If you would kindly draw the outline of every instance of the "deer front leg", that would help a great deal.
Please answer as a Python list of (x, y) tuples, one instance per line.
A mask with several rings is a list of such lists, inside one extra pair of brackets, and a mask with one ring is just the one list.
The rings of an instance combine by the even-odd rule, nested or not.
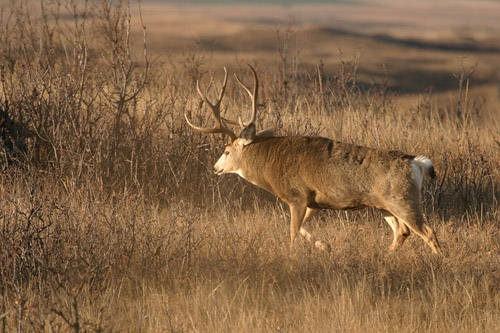
[(296, 236), (300, 229), (306, 213), (306, 208), (308, 207), (304, 204), (290, 204), (290, 212), (291, 216), (290, 227), (290, 252), (293, 248), (293, 243), (296, 237)]
[(394, 252), (401, 247), (405, 240), (410, 235), (410, 231), (407, 226), (403, 223), (399, 222), (397, 218), (389, 214), (383, 217), (390, 226), (393, 231), (394, 237), (393, 241), (389, 249), (390, 252)]
[[(323, 241), (318, 239), (308, 232), (305, 228), (301, 227), (300, 230), (300, 234), (308, 241), (314, 244), (315, 247), (321, 250), (328, 252), (330, 252), (331, 249), (329, 244)], [(305, 216), (302, 223), (304, 224), (312, 215), (318, 211), (317, 209), (309, 208), (309, 206), (306, 210)]]

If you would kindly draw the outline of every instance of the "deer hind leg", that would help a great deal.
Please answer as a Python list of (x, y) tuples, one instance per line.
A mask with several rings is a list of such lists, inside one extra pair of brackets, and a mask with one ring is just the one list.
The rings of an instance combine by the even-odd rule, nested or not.
[(425, 224), (423, 220), (423, 217), (420, 211), (416, 209), (410, 209), (409, 211), (403, 214), (396, 214), (398, 220), (403, 223), (422, 238), (435, 254), (443, 254), (438, 242), (437, 238), (432, 228)]
[[(330, 245), (323, 241), (318, 239), (307, 231), (304, 227), (300, 227), (299, 231), (302, 236), (308, 241), (313, 244), (317, 248), (324, 251), (329, 252), (330, 252)], [(319, 210), (311, 208), (307, 207), (306, 212), (302, 223), (306, 222), (312, 215), (318, 211)]]
[(389, 249), (392, 253), (399, 248), (410, 234), (410, 230), (408, 228), (405, 224), (400, 222), (396, 217), (387, 213), (388, 214), (383, 217), (393, 230), (394, 236), (393, 242)]
[(298, 234), (305, 216), (307, 207), (306, 205), (296, 204), (290, 204), (290, 213), (291, 217), (290, 224), (290, 252), (293, 248), (293, 243), (295, 239), (297, 234)]

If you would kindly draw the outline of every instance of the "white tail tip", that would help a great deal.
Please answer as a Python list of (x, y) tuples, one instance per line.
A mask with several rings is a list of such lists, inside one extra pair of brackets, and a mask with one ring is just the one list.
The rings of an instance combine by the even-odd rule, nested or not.
[(434, 178), (435, 177), (435, 173), (434, 168), (432, 162), (428, 157), (421, 155), (417, 156), (413, 159), (414, 162), (425, 170), (431, 178)]
[(421, 155), (414, 157), (414, 160), (419, 162), (423, 164), (426, 168), (428, 168), (432, 166), (432, 162), (428, 157)]

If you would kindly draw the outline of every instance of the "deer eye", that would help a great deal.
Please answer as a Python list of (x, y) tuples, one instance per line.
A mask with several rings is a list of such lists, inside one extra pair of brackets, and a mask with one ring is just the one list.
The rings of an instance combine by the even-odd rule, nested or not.
[(225, 155), (229, 155), (231, 153), (229, 151), (225, 151), (224, 153)]

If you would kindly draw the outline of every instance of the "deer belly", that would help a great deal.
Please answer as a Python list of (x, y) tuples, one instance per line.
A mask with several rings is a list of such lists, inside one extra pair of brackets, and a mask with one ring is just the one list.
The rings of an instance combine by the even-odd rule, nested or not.
[(351, 210), (360, 209), (366, 207), (367, 205), (363, 203), (361, 199), (353, 196), (344, 195), (344, 196), (339, 195), (337, 196), (328, 195), (328, 196), (321, 193), (314, 192), (309, 198), (308, 207), (318, 209), (326, 209), (347, 210)]

